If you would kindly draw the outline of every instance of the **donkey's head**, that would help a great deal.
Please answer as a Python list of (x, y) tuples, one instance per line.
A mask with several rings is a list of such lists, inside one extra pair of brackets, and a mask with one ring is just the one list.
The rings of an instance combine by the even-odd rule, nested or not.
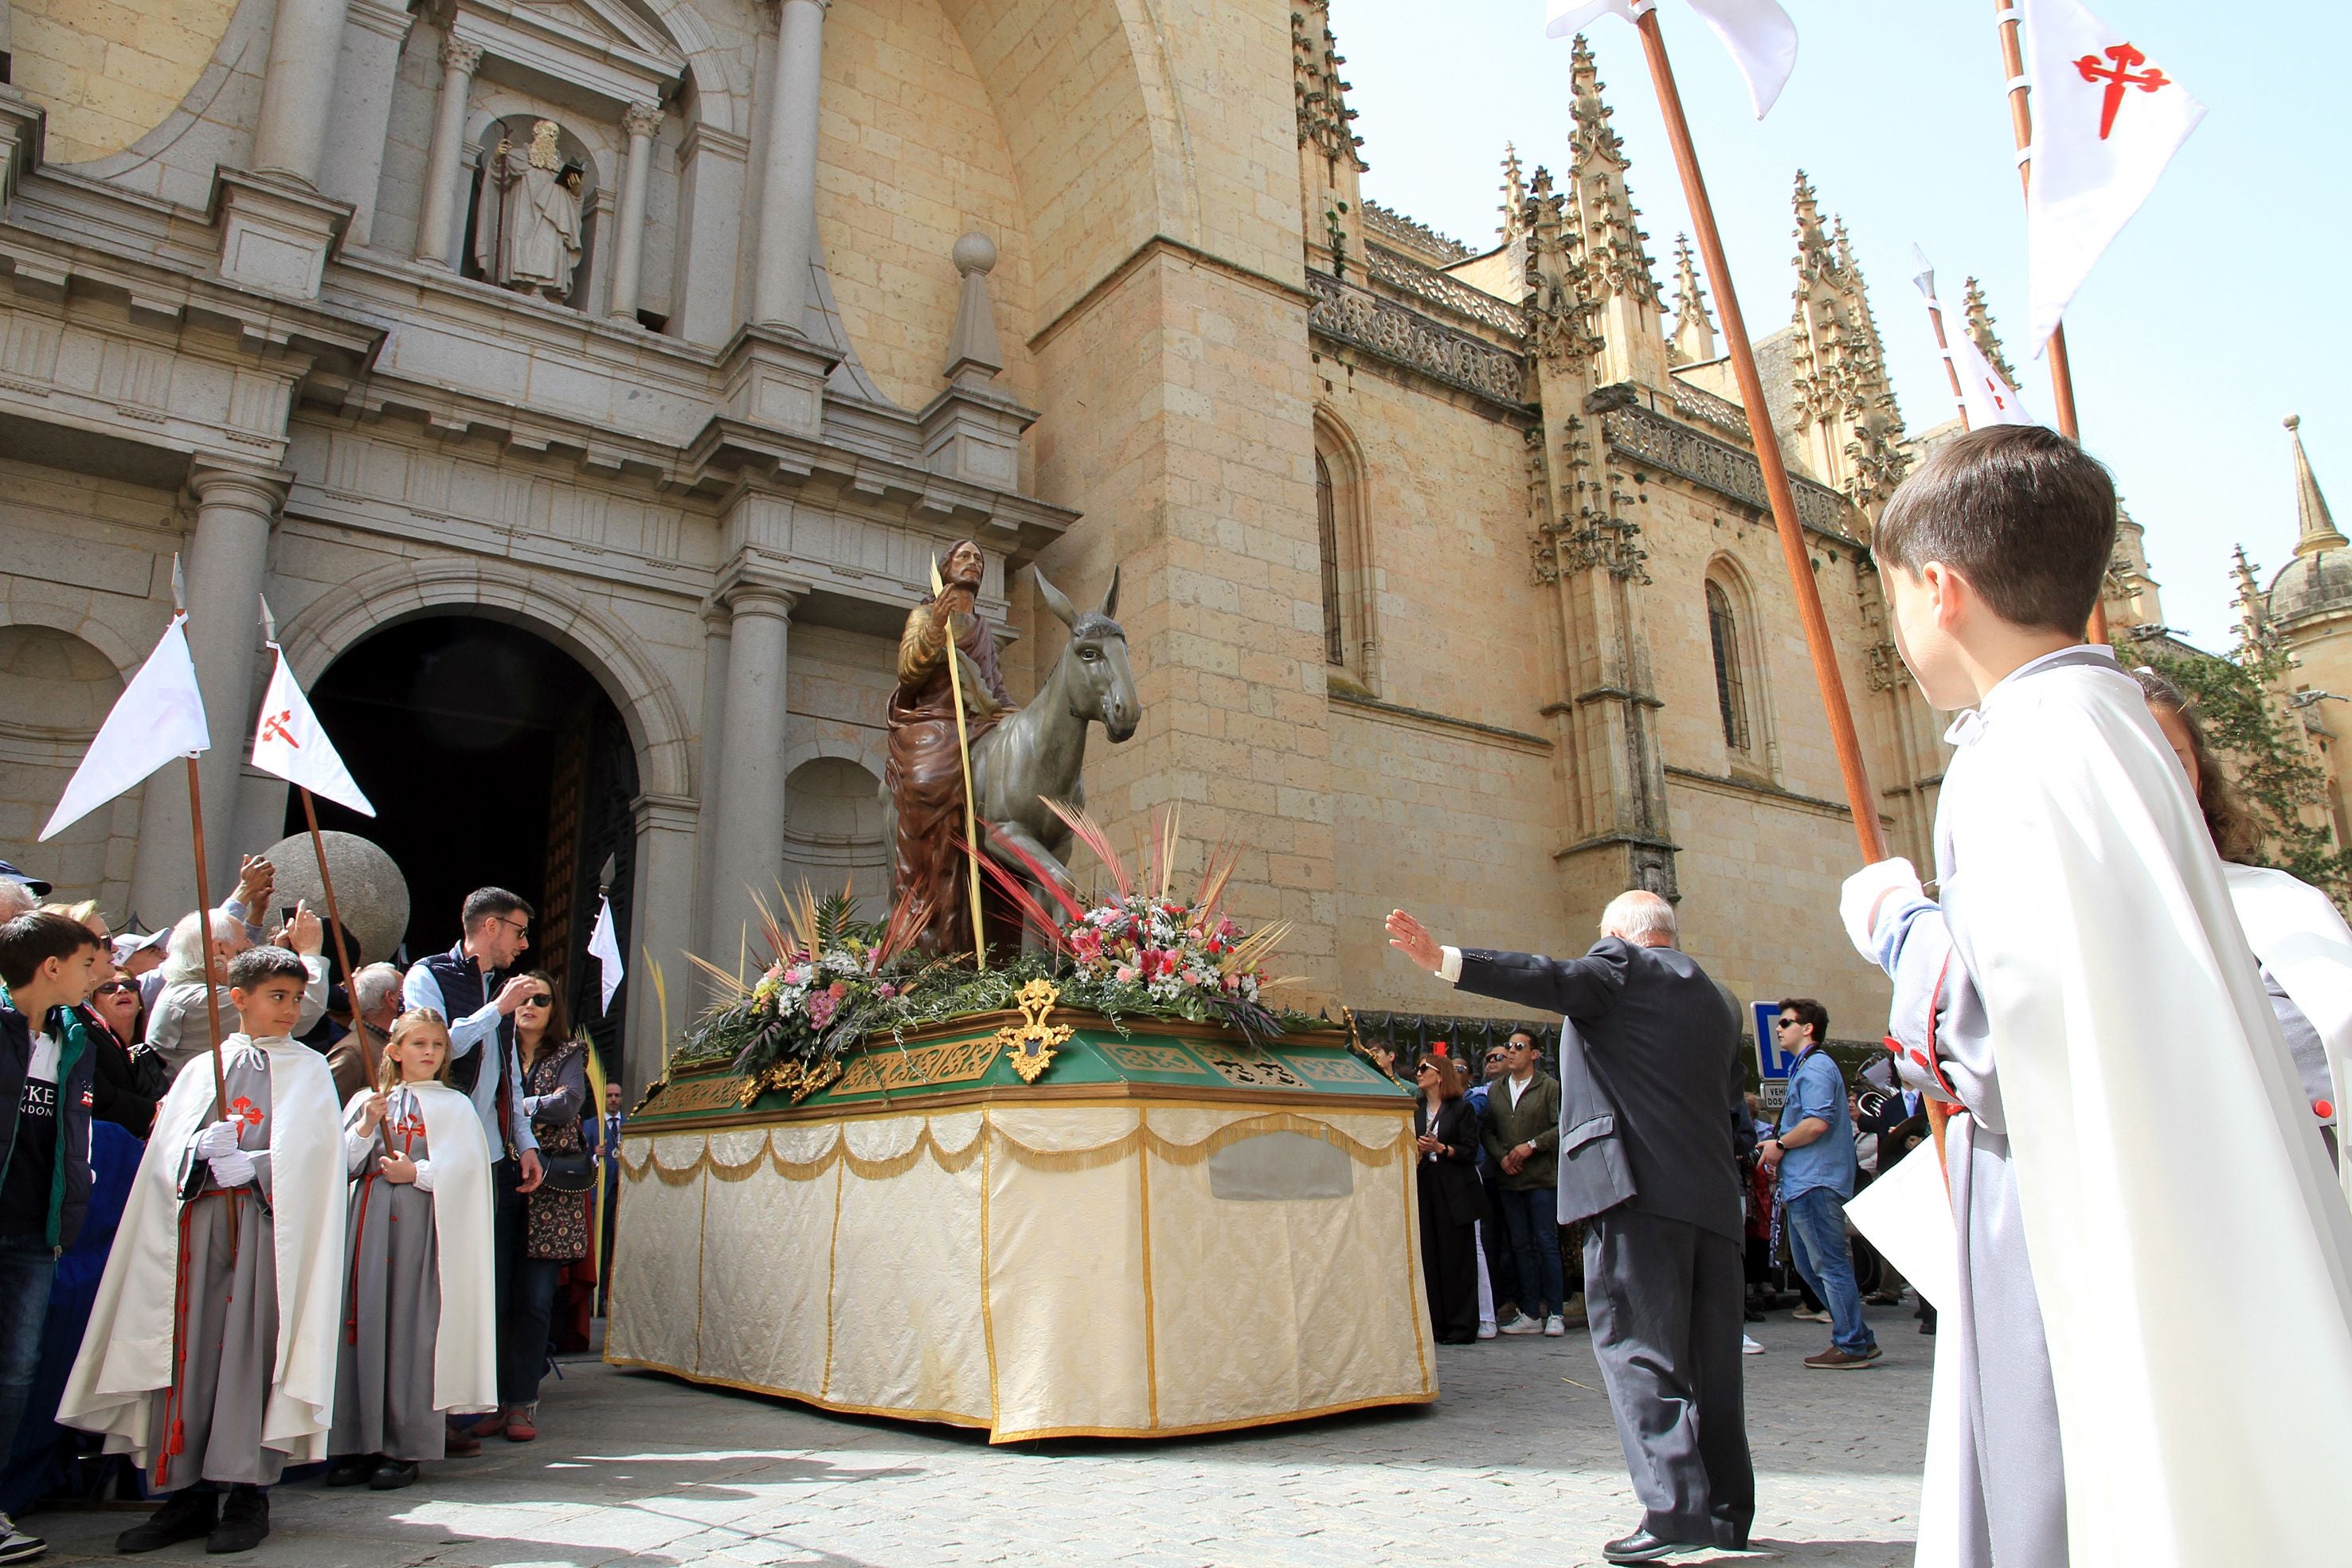
[(1063, 653), (1058, 674), (1067, 696), (1069, 716), (1083, 720), (1098, 720), (1114, 744), (1129, 738), (1139, 722), (1140, 707), (1129, 661), (1125, 632), (1113, 618), (1118, 590), (1118, 570), (1115, 568), (1100, 608), (1081, 614), (1039, 570), (1034, 577), (1045, 604), (1069, 630), (1069, 642)]

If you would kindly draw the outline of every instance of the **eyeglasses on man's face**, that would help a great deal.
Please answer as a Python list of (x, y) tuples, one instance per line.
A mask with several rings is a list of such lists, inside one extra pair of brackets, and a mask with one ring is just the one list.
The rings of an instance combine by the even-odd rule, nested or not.
[(1776, 1020), (1777, 1026), (1781, 1029), (1791, 1029), (1799, 1027), (1802, 1020), (1791, 1018), (1781, 1018)]
[(493, 916), (500, 925), (507, 926), (518, 938), (527, 938), (529, 934), (529, 921), (515, 921), (504, 916)]

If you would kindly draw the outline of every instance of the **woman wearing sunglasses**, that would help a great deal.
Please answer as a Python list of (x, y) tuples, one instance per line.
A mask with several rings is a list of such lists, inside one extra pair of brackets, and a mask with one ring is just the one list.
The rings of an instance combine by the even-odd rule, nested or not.
[(116, 1124), (143, 1141), (152, 1128), (155, 1110), (169, 1084), (161, 1055), (138, 1043), (142, 1007), (138, 982), (119, 971), (111, 963), (109, 928), (93, 900), (72, 905), (52, 904), (47, 907), (78, 921), (100, 937), (102, 947), (98, 967), (101, 977), (89, 1001), (74, 1010), (84, 1028), (93, 1061), (91, 1118)]
[[(528, 1195), (523, 1240), (509, 1315), (500, 1332), (509, 1336), (510, 1365), (529, 1368), (526, 1400), (503, 1410), (504, 1434), (510, 1441), (530, 1441), (536, 1437), (536, 1393), (545, 1365), (553, 1301), (564, 1267), (588, 1254), (588, 1191), (561, 1189), (551, 1181)], [(585, 1040), (569, 1038), (562, 998), (550, 976), (535, 970), (522, 977), (534, 984), (514, 1012), (516, 1040), (524, 1091), (523, 1112), (531, 1117), (543, 1165), (550, 1170), (579, 1164), (585, 1149), (579, 1120), (587, 1096)]]

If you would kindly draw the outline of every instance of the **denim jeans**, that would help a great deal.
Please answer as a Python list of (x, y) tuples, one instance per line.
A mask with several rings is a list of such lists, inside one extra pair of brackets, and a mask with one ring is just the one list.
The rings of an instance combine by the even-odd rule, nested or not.
[(1564, 1307), (1563, 1272), (1558, 1243), (1556, 1188), (1548, 1186), (1517, 1191), (1505, 1187), (1497, 1192), (1514, 1258), (1520, 1294), (1517, 1305), (1523, 1313), (1536, 1318), (1561, 1312)]
[(1801, 1276), (1831, 1313), (1833, 1345), (1851, 1354), (1864, 1354), (1875, 1344), (1874, 1336), (1864, 1321), (1846, 1233), (1843, 1203), (1833, 1190), (1818, 1187), (1789, 1200), (1786, 1208), (1791, 1255)]
[(38, 1370), (47, 1311), (56, 1270), (57, 1250), (39, 1239), (0, 1239), (0, 1458), (10, 1454)]

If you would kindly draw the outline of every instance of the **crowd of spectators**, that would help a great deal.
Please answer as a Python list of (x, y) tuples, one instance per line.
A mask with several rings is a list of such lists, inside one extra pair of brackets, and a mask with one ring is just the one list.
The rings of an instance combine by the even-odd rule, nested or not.
[[(1442, 1343), (1472, 1343), (1505, 1335), (1559, 1335), (1585, 1324), (1580, 1226), (1556, 1223), (1560, 1085), (1541, 1065), (1541, 1044), (1534, 1030), (1519, 1029), (1474, 1063), (1440, 1040), (1400, 1074), (1416, 1087), (1422, 1251), (1433, 1334)], [(1843, 1206), (1857, 1191), (1928, 1135), (1922, 1096), (1901, 1087), (1885, 1063), (1872, 1062), (1853, 1082), (1825, 1049), (1830, 1017), (1818, 1000), (1800, 997), (1780, 1002), (1773, 1026), (1782, 1051), (1796, 1060), (1777, 1117), (1769, 1117), (1757, 1092), (1746, 1096), (1748, 1124), (1738, 1139), (1747, 1234), (1748, 1321), (1760, 1323), (1775, 1312), (1830, 1329), (1832, 1344), (1805, 1364), (1824, 1370), (1866, 1367), (1882, 1354), (1863, 1309), (1914, 1303), (1921, 1334), (1936, 1333), (1936, 1312), (1847, 1224)], [(1392, 1053), (1375, 1046), (1381, 1065), (1398, 1071)], [(1743, 1349), (1759, 1355), (1766, 1347), (1748, 1336)]]
[[(510, 891), (484, 887), (465, 901), (457, 945), (415, 965), (376, 962), (331, 985), (320, 919), (298, 904), (268, 920), (277, 877), (268, 860), (245, 857), (230, 900), (154, 932), (114, 934), (94, 901), (48, 902), (51, 885), (0, 861), (0, 935), (28, 922), (68, 919), (96, 936), (87, 973), (54, 996), (23, 978), (24, 998), (0, 984), (0, 1051), (14, 1103), (0, 1105), (0, 1172), (87, 1171), (87, 1197), (47, 1218), (0, 1197), (0, 1563), (38, 1555), (42, 1543), (9, 1522), (17, 1512), (50, 1493), (138, 1495), (141, 1472), (95, 1453), (95, 1439), (55, 1424), (57, 1403), (158, 1107), (179, 1071), (206, 1071), (215, 1014), (207, 1003), (207, 941), (217, 979), (239, 953), (266, 942), (302, 957), (308, 978), (293, 1035), (326, 1059), (341, 1104), (367, 1094), (394, 1020), (408, 1009), (427, 1007), (449, 1020), (453, 1080), (471, 1096), (488, 1134), (497, 1177), (494, 1237), (499, 1408), (488, 1416), (452, 1417), (446, 1452), (476, 1455), (488, 1437), (526, 1443), (536, 1437), (541, 1383), (556, 1352), (588, 1349), (591, 1315), (600, 1310), (599, 1260), (610, 1258), (623, 1111), (617, 1084), (593, 1106), (587, 1061), (594, 1047), (567, 1028), (560, 990), (545, 970), (516, 970), (530, 940), (532, 906)], [(238, 1027), (226, 984), (214, 991), (224, 1038)]]

